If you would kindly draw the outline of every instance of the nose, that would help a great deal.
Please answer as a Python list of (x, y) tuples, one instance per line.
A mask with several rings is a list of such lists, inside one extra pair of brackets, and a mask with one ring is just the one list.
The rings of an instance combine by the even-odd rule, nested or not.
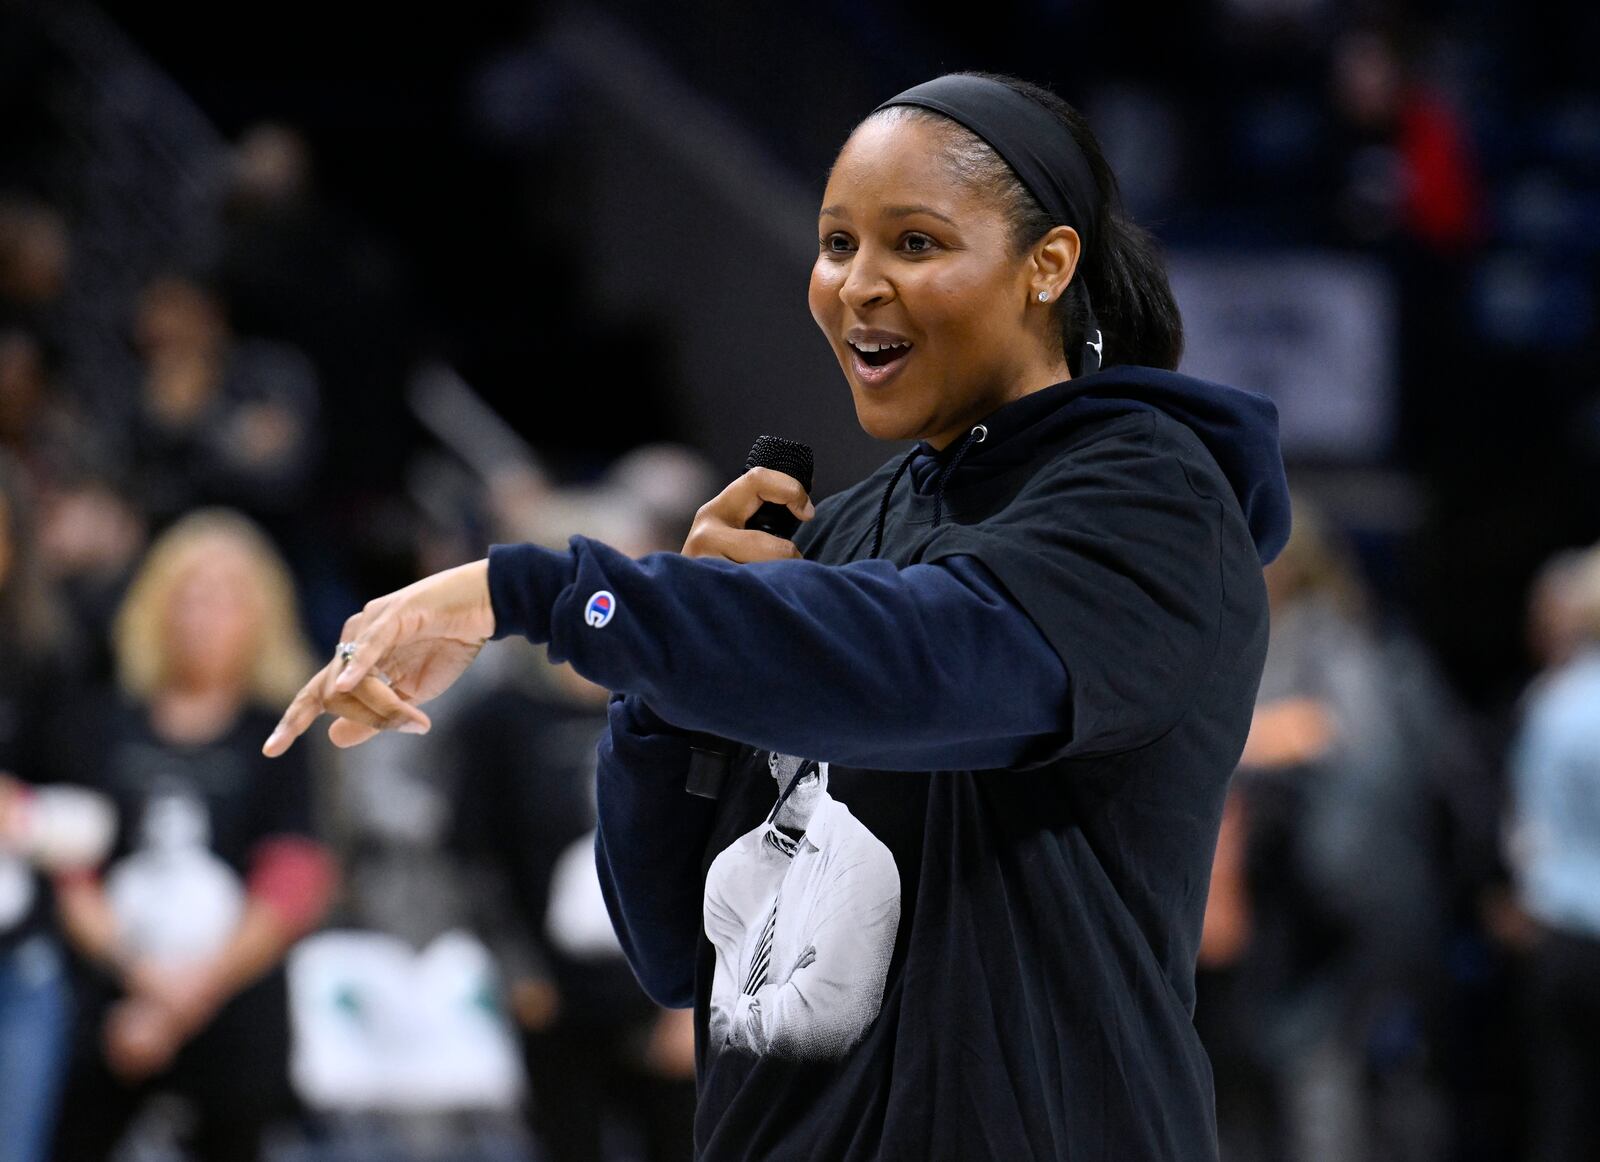
[(894, 287), (887, 277), (880, 262), (864, 247), (852, 258), (847, 275), (840, 287), (840, 298), (845, 305), (856, 311), (881, 305), (894, 297)]

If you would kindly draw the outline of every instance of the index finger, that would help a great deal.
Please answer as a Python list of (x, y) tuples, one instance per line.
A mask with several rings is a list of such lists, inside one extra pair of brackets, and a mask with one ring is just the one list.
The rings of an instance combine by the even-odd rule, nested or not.
[(800, 481), (787, 473), (766, 467), (757, 467), (748, 470), (740, 479), (754, 490), (757, 500), (742, 517), (747, 520), (756, 510), (762, 502), (774, 502), (789, 508), (799, 520), (810, 520), (814, 514), (814, 506)]
[(298, 692), (280, 721), (263, 744), (262, 753), (268, 757), (278, 757), (324, 712), (324, 691), (330, 672), (341, 663), (336, 659), (317, 672)]

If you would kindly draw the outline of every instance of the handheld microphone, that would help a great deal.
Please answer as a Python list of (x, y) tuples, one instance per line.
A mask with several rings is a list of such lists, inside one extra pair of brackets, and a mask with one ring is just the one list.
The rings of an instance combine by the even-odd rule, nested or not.
[[(787, 474), (799, 481), (808, 495), (812, 490), (814, 466), (812, 449), (806, 444), (765, 435), (756, 440), (746, 460), (745, 469), (765, 467)], [(798, 529), (799, 519), (785, 506), (771, 501), (763, 503), (746, 522), (746, 528), (759, 530), (784, 539), (790, 539)]]
[[(686, 789), (691, 794), (710, 799), (718, 799), (729, 768), (735, 744), (714, 735), (696, 732), (691, 738), (691, 753)], [(761, 466), (788, 474), (798, 480), (809, 495), (812, 488), (814, 467), (812, 449), (804, 443), (763, 435), (756, 440), (746, 460), (745, 471)], [(786, 506), (771, 502), (765, 502), (747, 519), (745, 527), (787, 539), (793, 536), (799, 525), (799, 520)]]

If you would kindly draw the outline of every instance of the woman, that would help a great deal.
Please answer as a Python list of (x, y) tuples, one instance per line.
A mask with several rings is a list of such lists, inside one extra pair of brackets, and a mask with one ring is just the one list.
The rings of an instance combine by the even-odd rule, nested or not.
[[(1008, 78), (952, 74), (907, 91), (873, 112), (848, 139), (827, 181), (810, 292), (811, 312), (841, 362), (863, 428), (880, 439), (918, 439), (913, 451), (815, 509), (793, 478), (756, 468), (702, 508), (682, 554), (632, 560), (580, 536), (566, 553), (511, 545), (374, 602), (349, 622), (336, 658), (303, 689), (265, 747), (278, 754), (326, 708), (335, 742), (351, 746), (381, 729), (427, 730), (420, 703), (448, 684), (490, 637), (522, 632), (618, 695), (600, 752), (598, 860), (616, 928), (642, 982), (658, 1001), (696, 1008), (699, 1067), (698, 1151), (703, 1158), (1216, 1158), (1209, 1068), (1191, 1022), (1195, 955), (1226, 783), (1246, 737), (1267, 639), (1262, 566), (1287, 536), (1288, 506), (1270, 403), (1174, 374), (1182, 336), (1170, 290), (1146, 238), (1121, 215), (1111, 174), (1080, 116), (1048, 92)], [(684, 795), (690, 729), (743, 743), (718, 801)], [(806, 524), (794, 544), (742, 526), (763, 501), (785, 505)]]
[(1383, 1086), (1398, 1073), (1401, 1046), (1377, 1069), (1367, 1059), (1379, 1023), (1410, 1013), (1426, 986), (1419, 975), (1439, 938), (1435, 918), (1443, 914), (1429, 866), (1424, 784), (1429, 749), (1448, 736), (1448, 723), (1429, 705), (1420, 674), (1399, 683), (1398, 644), (1386, 648), (1369, 612), (1371, 601), (1349, 550), (1316, 507), (1296, 496), (1294, 534), (1265, 574), (1273, 629), (1253, 721), (1224, 816), (1200, 953), (1200, 1029), (1216, 1071), (1220, 1138), (1230, 1159), (1366, 1158), (1368, 1138), (1381, 1119)]
[(112, 837), (111, 810), (103, 798), (82, 788), (54, 784), (72, 775), (57, 762), (63, 728), (51, 704), (71, 690), (77, 681), (64, 620), (45, 582), (35, 549), (31, 506), (21, 470), (0, 453), (0, 657), (6, 661), (0, 669), (0, 1158), (22, 1162), (45, 1160), (69, 1043), (70, 989), (46, 876), (93, 865), (103, 857)]
[[(693, 1014), (654, 1005), (637, 984), (611, 928), (593, 860), (595, 742), (607, 730), (609, 692), (564, 666), (524, 666), (478, 695), (445, 730), (456, 801), (451, 842), (474, 887), (475, 919), (509, 983), (508, 993), (532, 1096), (525, 1109), (534, 1138), (548, 1162), (601, 1162), (619, 1129), (635, 1142), (635, 1155), (651, 1162), (677, 1162), (691, 1157), (694, 1104)], [(557, 495), (537, 510), (544, 527), (531, 528), (544, 543), (564, 544), (567, 533), (551, 526), (552, 517), (568, 529), (605, 527), (615, 546), (636, 555), (679, 545), (693, 518), (694, 503), (681, 510), (656, 489), (653, 520), (640, 520), (646, 508), (623, 476), (632, 455), (607, 472), (617, 493)], [(703, 475), (694, 459), (660, 445), (645, 456), (670, 475)]]
[(1600, 1122), (1593, 1096), (1600, 1063), (1600, 895), (1593, 870), (1600, 857), (1600, 645), (1600, 545), (1567, 560), (1564, 586), (1573, 638), (1571, 654), (1534, 681), (1510, 755), (1511, 793), (1507, 838), (1519, 903), (1531, 922), (1526, 1003), (1529, 1060), (1534, 1064), (1529, 1157), (1542, 1162), (1564, 1162), (1593, 1157)]
[(158, 275), (144, 287), (138, 301), (133, 338), (141, 360), (137, 410), (133, 418), (133, 457), (141, 500), (154, 518), (164, 522), (202, 502), (234, 504), (269, 522), (280, 522), (300, 505), (317, 462), (316, 418), (320, 396), (315, 369), (305, 355), (289, 344), (235, 335), (217, 290), (200, 279), (177, 273)]
[(121, 829), (104, 877), (84, 875), (61, 885), (64, 926), (93, 972), (54, 1155), (60, 1161), (107, 1158), (149, 1094), (170, 1090), (187, 1096), (197, 1113), (192, 1146), (202, 1160), (256, 1158), (263, 1126), (293, 1109), (287, 1076), (288, 1024), (283, 958), (292, 943), (319, 920), (332, 889), (332, 862), (312, 836), (310, 771), (302, 760), (285, 769), (267, 768), (251, 740), (272, 720), (262, 705), (283, 697), (306, 663), (290, 577), (271, 545), (253, 524), (232, 512), (208, 509), (183, 518), (156, 542), (136, 576), (116, 620), (114, 644), (124, 701), (86, 720), (104, 725), (82, 741), (81, 769), (93, 772), (118, 808)]

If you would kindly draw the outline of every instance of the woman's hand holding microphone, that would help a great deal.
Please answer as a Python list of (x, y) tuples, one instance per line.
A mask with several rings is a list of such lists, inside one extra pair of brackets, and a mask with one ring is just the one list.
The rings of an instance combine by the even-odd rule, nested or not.
[(787, 508), (799, 521), (810, 521), (816, 512), (803, 484), (792, 475), (771, 468), (758, 467), (749, 469), (699, 509), (682, 551), (685, 557), (720, 557), (737, 563), (797, 559), (803, 555), (791, 540), (746, 526), (763, 504), (770, 502)]

